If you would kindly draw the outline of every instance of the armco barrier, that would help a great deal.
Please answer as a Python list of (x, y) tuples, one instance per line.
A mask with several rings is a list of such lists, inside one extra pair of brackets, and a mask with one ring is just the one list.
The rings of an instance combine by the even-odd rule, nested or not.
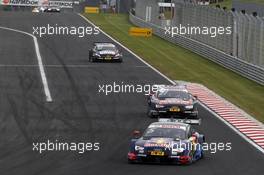
[(231, 70), (241, 75), (258, 83), (262, 85), (264, 85), (264, 69), (258, 66), (251, 64), (239, 59), (225, 53), (207, 45), (193, 39), (185, 37), (181, 35), (174, 35), (174, 37), (170, 37), (172, 36), (168, 34), (165, 34), (165, 29), (160, 26), (144, 21), (144, 20), (137, 17), (130, 13), (129, 18), (131, 23), (132, 23), (137, 26), (149, 28), (152, 28), (154, 34), (158, 36), (175, 44), (179, 45), (200, 55), (212, 61), (221, 65), (226, 68)]

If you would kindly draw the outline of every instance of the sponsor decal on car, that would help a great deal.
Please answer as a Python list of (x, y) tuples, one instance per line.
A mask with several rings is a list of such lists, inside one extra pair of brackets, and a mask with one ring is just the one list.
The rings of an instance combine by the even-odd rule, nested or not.
[(164, 128), (173, 129), (173, 128), (185, 130), (187, 128), (185, 126), (174, 124), (174, 125), (160, 124), (153, 124), (155, 125), (150, 125), (149, 128)]
[(163, 147), (168, 148), (172, 145), (165, 143), (147, 143), (143, 146), (146, 147)]
[(192, 104), (192, 103), (191, 99), (190, 101), (186, 101), (179, 99), (167, 99), (165, 100), (159, 100), (159, 104), (180, 104), (187, 105)]

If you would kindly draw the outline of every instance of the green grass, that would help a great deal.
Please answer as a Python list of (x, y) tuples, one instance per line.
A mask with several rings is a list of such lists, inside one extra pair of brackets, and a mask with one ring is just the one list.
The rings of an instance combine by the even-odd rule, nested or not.
[(216, 6), (218, 4), (222, 7), (220, 8), (224, 7), (228, 7), (226, 8), (230, 10), (232, 7), (232, 0), (224, 0), (223, 2), (215, 3), (211, 4), (211, 6)]
[(239, 0), (242, 2), (251, 3), (262, 4), (263, 5), (264, 4), (264, 0)]
[(129, 21), (127, 15), (122, 15), (100, 14), (98, 15), (90, 14), (85, 16), (87, 17), (102, 29), (116, 39), (129, 48), (149, 63), (173, 80), (183, 80), (193, 82), (201, 83), (249, 113), (260, 121), (264, 122), (264, 87), (252, 81), (242, 77), (204, 58), (185, 49), (170, 43), (160, 38), (155, 36), (148, 38), (135, 37), (128, 35), (129, 28), (133, 26)]

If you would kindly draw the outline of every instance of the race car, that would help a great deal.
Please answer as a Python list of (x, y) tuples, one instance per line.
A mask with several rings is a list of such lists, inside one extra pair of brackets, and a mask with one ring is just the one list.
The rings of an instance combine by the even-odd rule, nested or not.
[(38, 8), (33, 8), (32, 12), (35, 13), (39, 13), (40, 12)]
[(100, 61), (113, 61), (122, 62), (122, 55), (121, 53), (114, 44), (110, 43), (100, 43), (98, 42), (93, 44), (93, 48), (89, 51), (89, 61), (93, 62)]
[(53, 7), (48, 7), (43, 11), (46, 12), (58, 12), (58, 14), (61, 10), (59, 7), (55, 6)]
[(179, 85), (158, 85), (156, 91), (148, 96), (147, 99), (148, 104), (147, 115), (150, 117), (171, 116), (181, 118), (191, 118), (195, 119), (198, 118), (197, 102), (196, 97), (192, 96), (188, 91), (185, 86)]
[(145, 132), (141, 135), (139, 131), (133, 131), (134, 136), (131, 140), (127, 157), (129, 163), (142, 163), (146, 162), (153, 163), (161, 163), (184, 164), (190, 164), (204, 157), (203, 143), (205, 142), (205, 136), (196, 132), (192, 125), (186, 123), (178, 122), (177, 119), (160, 119), (160, 120), (149, 125)]
[(48, 8), (46, 7), (37, 7), (33, 8), (32, 12), (34, 13), (38, 13), (43, 12)]

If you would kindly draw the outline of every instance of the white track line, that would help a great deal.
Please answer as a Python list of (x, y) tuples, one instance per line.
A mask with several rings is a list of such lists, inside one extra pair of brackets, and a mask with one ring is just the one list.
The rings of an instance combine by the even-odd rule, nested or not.
[[(249, 143), (255, 147), (258, 150), (262, 153), (264, 154), (264, 149), (255, 143), (243, 134), (233, 126), (229, 123), (223, 118), (218, 115), (205, 105), (204, 104), (200, 102), (201, 106), (202, 106), (213, 115), (215, 116), (224, 123), (236, 133), (239, 135)], [(175, 84), (175, 82), (167, 77), (167, 76), (163, 74), (155, 68), (149, 64), (137, 55), (134, 53), (129, 49), (122, 44), (106, 33), (100, 29), (99, 29), (101, 33), (102, 33), (106, 36), (110, 38), (111, 40), (115, 42), (121, 46), (133, 55), (138, 59), (148, 66), (153, 70), (170, 82), (173, 84)], [(82, 15), (81, 14), (77, 14), (87, 22), (95, 27), (96, 25)]]
[(44, 90), (46, 98), (47, 103), (48, 102), (52, 102), (52, 99), (49, 88), (48, 83), (45, 72), (43, 65), (42, 58), (40, 52), (38, 43), (37, 38), (33, 35), (29, 33), (15, 29), (5, 27), (1, 27), (0, 25), (0, 29), (7, 30), (15, 32), (25, 34), (23, 35), (31, 36), (33, 38), (35, 49), (36, 54), (38, 63), (38, 67), (39, 67), (41, 77)]

